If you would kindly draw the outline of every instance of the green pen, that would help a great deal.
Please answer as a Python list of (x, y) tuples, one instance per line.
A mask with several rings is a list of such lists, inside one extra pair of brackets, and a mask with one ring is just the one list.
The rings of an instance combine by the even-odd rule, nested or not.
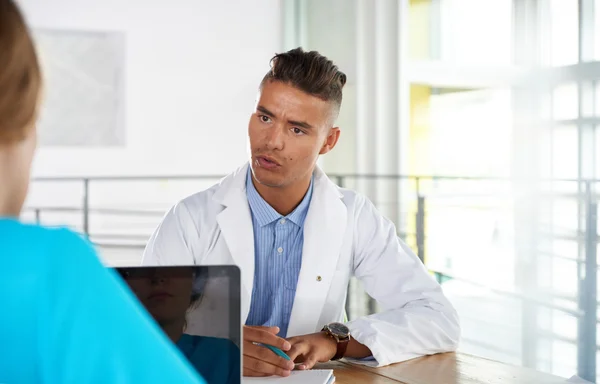
[(289, 360), (291, 361), (290, 357), (284, 352), (280, 349), (276, 347), (270, 345), (262, 344), (257, 344), (264, 347), (265, 347), (269, 349), (279, 356), (287, 360)]

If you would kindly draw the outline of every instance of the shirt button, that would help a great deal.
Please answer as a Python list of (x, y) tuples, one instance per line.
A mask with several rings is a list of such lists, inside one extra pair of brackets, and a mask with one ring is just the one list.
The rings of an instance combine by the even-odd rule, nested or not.
[(286, 223), (286, 219), (281, 219), (280, 221), (280, 225), (281, 223), (282, 225)]
[(283, 248), (281, 247), (280, 247), (277, 249), (278, 253), (282, 253), (283, 252)]

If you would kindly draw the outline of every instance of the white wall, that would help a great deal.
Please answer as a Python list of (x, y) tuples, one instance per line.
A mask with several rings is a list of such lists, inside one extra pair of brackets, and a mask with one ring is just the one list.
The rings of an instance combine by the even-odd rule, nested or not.
[[(125, 146), (109, 148), (42, 147), (38, 151), (33, 170), (33, 177), (52, 176), (227, 174), (247, 160), (246, 131), (259, 83), (269, 67), (270, 58), (282, 49), (282, 20), (280, 0), (230, 0), (224, 1), (194, 0), (18, 0), (31, 27), (35, 29), (86, 32), (122, 32), (124, 39), (124, 106)], [(90, 187), (90, 208), (154, 209), (162, 212), (182, 197), (207, 187), (216, 180), (201, 182), (91, 182)], [(82, 183), (49, 183), (33, 182), (26, 205), (30, 207), (83, 207)], [(93, 212), (90, 217), (91, 234), (127, 234), (147, 238), (160, 219), (160, 214), (152, 217), (129, 215), (111, 216)], [(83, 230), (81, 212), (67, 213), (42, 210), (41, 223), (67, 225), (77, 230)], [(141, 257), (141, 252), (135, 249), (127, 252), (117, 250), (106, 252), (110, 263), (123, 265)], [(22, 217), (26, 220), (33, 220), (33, 210), (27, 210)]]
[(229, 172), (246, 159), (246, 130), (258, 83), (267, 70), (270, 57), (281, 48), (281, 14), (279, 0), (233, 0), (221, 1), (199, 0), (52, 0), (21, 0), (20, 4), (32, 27), (39, 28), (84, 31), (122, 31), (125, 35), (125, 124), (127, 145), (123, 148), (102, 149), (40, 148), (34, 167), (34, 176), (62, 175), (199, 174), (220, 174)]

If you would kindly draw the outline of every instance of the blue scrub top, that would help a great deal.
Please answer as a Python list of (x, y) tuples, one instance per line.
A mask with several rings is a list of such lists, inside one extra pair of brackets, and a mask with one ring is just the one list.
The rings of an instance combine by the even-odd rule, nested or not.
[(209, 384), (239, 384), (241, 376), (240, 367), (240, 349), (229, 339), (183, 334), (176, 344), (195, 368)]
[(114, 271), (103, 266), (89, 242), (67, 229), (47, 229), (39, 226), (25, 225), (15, 220), (0, 218), (0, 383), (7, 384), (26, 383), (103, 383), (119, 384), (132, 383), (204, 383), (182, 354), (167, 338)]

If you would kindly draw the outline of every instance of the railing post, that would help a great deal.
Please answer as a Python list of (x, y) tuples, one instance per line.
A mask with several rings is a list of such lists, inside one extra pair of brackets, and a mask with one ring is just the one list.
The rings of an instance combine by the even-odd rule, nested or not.
[(425, 197), (418, 194), (417, 199), (417, 211), (415, 219), (416, 221), (416, 235), (417, 251), (417, 255), (424, 264), (425, 254)]
[(598, 237), (597, 228), (597, 202), (592, 200), (591, 188), (589, 180), (586, 184), (586, 223), (585, 246), (585, 270), (579, 286), (579, 309), (585, 314), (579, 319), (578, 330), (578, 375), (582, 378), (592, 382), (596, 382), (596, 353), (597, 295), (597, 241)]
[(35, 221), (37, 225), (40, 225), (41, 223), (41, 213), (39, 208), (36, 208), (34, 212), (35, 212)]
[(83, 181), (84, 185), (83, 186), (83, 231), (86, 236), (89, 236), (89, 179), (84, 177)]

